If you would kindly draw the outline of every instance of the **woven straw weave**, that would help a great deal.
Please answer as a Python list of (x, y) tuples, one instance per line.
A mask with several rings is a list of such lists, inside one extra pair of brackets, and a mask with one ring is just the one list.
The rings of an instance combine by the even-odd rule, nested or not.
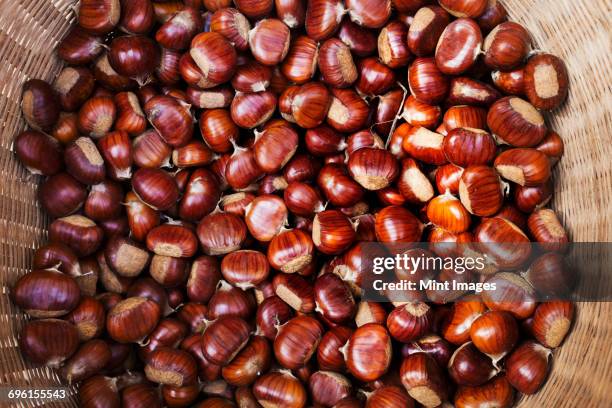
[[(566, 62), (571, 78), (570, 96), (566, 104), (549, 119), (549, 126), (560, 133), (566, 144), (566, 153), (555, 171), (555, 196), (553, 204), (574, 241), (612, 241), (612, 165), (611, 114), (612, 110), (610, 28), (610, 3), (605, 0), (506, 0), (505, 4), (513, 20), (520, 22), (530, 30), (538, 47), (562, 57)], [(47, 220), (36, 201), (36, 190), (39, 179), (28, 175), (27, 171), (16, 162), (10, 150), (13, 137), (25, 127), (19, 108), (21, 85), (29, 78), (53, 79), (62, 66), (52, 51), (74, 20), (75, 0), (0, 0), (0, 114), (2, 126), (0, 136), (0, 386), (49, 386), (61, 383), (53, 370), (34, 366), (24, 361), (17, 346), (17, 336), (25, 318), (9, 300), (9, 289), (18, 277), (28, 271), (34, 249), (45, 241)], [(571, 334), (560, 349), (556, 350), (552, 372), (544, 388), (537, 395), (520, 400), (521, 407), (604, 407), (612, 400), (612, 353), (610, 349), (612, 303), (584, 303), (578, 305), (577, 321)], [(78, 406), (75, 398), (69, 402), (45, 404), (50, 407), (65, 407)], [(40, 402), (23, 402), (20, 407), (41, 406)]]

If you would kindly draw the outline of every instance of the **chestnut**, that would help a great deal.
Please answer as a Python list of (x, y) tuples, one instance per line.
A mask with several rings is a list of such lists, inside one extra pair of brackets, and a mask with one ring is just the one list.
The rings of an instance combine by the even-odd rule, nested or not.
[(348, 371), (356, 378), (361, 381), (373, 381), (379, 378), (386, 373), (391, 363), (392, 355), (392, 348), (391, 339), (385, 327), (375, 323), (368, 323), (356, 329), (348, 340), (346, 347), (343, 351), (345, 358)]
[(296, 369), (305, 365), (310, 359), (316, 350), (323, 334), (323, 326), (315, 319), (308, 316), (296, 316), (280, 327), (274, 341), (274, 354), (278, 362), (283, 366), (290, 369)]
[(351, 395), (352, 389), (351, 382), (341, 374), (330, 371), (317, 371), (311, 375), (308, 381), (309, 389), (313, 399), (315, 402), (324, 406), (336, 406), (336, 403), (345, 398)]
[(191, 42), (191, 47), (188, 54), (193, 60), (201, 78), (198, 82), (198, 86), (205, 89), (214, 87), (230, 80), (235, 71), (237, 58), (235, 49), (225, 37), (217, 32), (205, 32), (196, 35)]
[(199, 33), (203, 24), (201, 16), (197, 10), (191, 7), (187, 7), (177, 13), (169, 19), (159, 28), (155, 34), (155, 40), (163, 48), (174, 50), (182, 50), (188, 48), (193, 37)]
[(426, 407), (435, 407), (441, 404), (448, 396), (448, 387), (445, 378), (441, 369), (433, 358), (425, 353), (419, 352), (410, 355), (403, 359), (400, 369), (400, 375), (401, 381), (411, 397)]
[(314, 245), (311, 237), (304, 232), (298, 229), (284, 231), (275, 236), (270, 242), (267, 253), (267, 258), (272, 267), (286, 273), (290, 273), (299, 272), (303, 270), (312, 262), (314, 254)]
[(197, 366), (193, 357), (187, 352), (183, 350), (173, 349), (169, 347), (161, 347), (152, 353), (144, 369), (147, 379), (156, 383), (178, 387), (195, 384), (197, 373)]
[(353, 225), (349, 219), (344, 214), (337, 210), (326, 210), (315, 215), (313, 223), (312, 234), (312, 238), (313, 242), (319, 251), (328, 254), (338, 254), (347, 249), (351, 245), (355, 238), (355, 230)]
[(408, 29), (407, 40), (407, 44), (411, 52), (418, 57), (423, 57), (434, 54), (437, 43), (443, 31), (450, 22), (450, 16), (443, 8), (436, 6), (425, 6), (418, 9), (414, 15), (412, 23)]
[(272, 282), (274, 291), (276, 295), (295, 310), (304, 313), (309, 313), (314, 311), (316, 306), (315, 301), (313, 285), (298, 274), (277, 273), (274, 277)]
[(250, 24), (246, 17), (239, 11), (233, 8), (220, 8), (212, 13), (210, 24), (210, 31), (216, 32), (221, 34), (233, 43), (236, 49), (243, 51), (248, 48), (248, 33), (250, 30)]
[(143, 297), (130, 297), (116, 304), (108, 313), (106, 325), (107, 332), (112, 339), (121, 343), (141, 342), (156, 326), (160, 318), (161, 310), (157, 303)]
[(175, 147), (183, 146), (191, 140), (193, 133), (193, 118), (191, 113), (187, 104), (170, 96), (162, 95), (157, 95), (148, 100), (144, 105), (144, 110), (149, 121), (155, 129), (168, 145)]
[(49, 238), (51, 242), (63, 242), (68, 246), (79, 256), (85, 256), (93, 254), (99, 247), (102, 241), (104, 235), (102, 229), (98, 226), (89, 218), (79, 215), (71, 215), (57, 219), (50, 224), (49, 229)]
[(253, 383), (261, 373), (268, 371), (271, 363), (272, 353), (268, 340), (262, 336), (253, 336), (246, 345), (230, 363), (222, 368), (222, 377), (230, 384), (236, 386), (247, 386)]
[(433, 310), (427, 304), (420, 302), (414, 302), (398, 306), (392, 311), (389, 314), (386, 321), (386, 325), (392, 337), (401, 342), (406, 343), (419, 338), (429, 331), (431, 327), (433, 319)]
[(485, 405), (495, 406), (501, 408), (507, 408), (511, 407), (514, 401), (514, 390), (508, 381), (504, 376), (498, 376), (483, 385), (474, 387), (468, 386), (459, 387), (454, 398), (455, 407), (460, 408), (466, 408)]
[(506, 94), (519, 96), (524, 94), (524, 67), (520, 67), (506, 72), (497, 70), (491, 72), (491, 78), (494, 85), (500, 90)]
[(150, 259), (147, 251), (129, 239), (122, 237), (112, 237), (107, 243), (104, 253), (107, 264), (117, 273), (122, 276), (129, 277), (133, 277), (139, 275), (148, 264)]
[(316, 309), (326, 320), (339, 324), (346, 323), (354, 317), (356, 310), (355, 301), (348, 284), (335, 274), (331, 273), (327, 273), (318, 277), (315, 282), (314, 289)]
[(134, 191), (140, 199), (154, 209), (159, 210), (167, 210), (177, 202), (179, 194), (178, 187), (174, 178), (163, 170), (151, 168), (140, 168), (134, 174), (131, 181)]
[(446, 10), (452, 15), (456, 17), (465, 17), (474, 18), (478, 17), (484, 13), (486, 9), (488, 2), (487, 0), (440, 0), (439, 2), (441, 7), (442, 7)]
[(79, 345), (78, 331), (74, 325), (66, 321), (62, 320), (49, 318), (29, 321), (24, 325), (20, 334), (19, 343), (19, 347), (21, 351), (28, 360), (37, 364), (42, 364), (54, 368), (60, 367), (64, 362), (67, 359), (75, 353)]
[(202, 350), (204, 355), (211, 363), (223, 366), (229, 364), (236, 355), (244, 348), (248, 341), (251, 333), (249, 324), (244, 320), (238, 317), (232, 316), (222, 316), (215, 320), (207, 326), (202, 336)]
[(399, 168), (396, 158), (391, 153), (384, 149), (372, 148), (365, 148), (357, 151), (349, 156), (348, 169), (351, 176), (362, 186), (368, 190), (379, 190), (388, 186), (398, 176)]
[(494, 367), (490, 358), (479, 351), (471, 342), (467, 342), (455, 350), (448, 363), (448, 369), (451, 377), (458, 385), (478, 386), (485, 383), (497, 374), (500, 371)]
[(80, 385), (78, 395), (80, 405), (86, 408), (103, 407), (120, 407), (120, 401), (116, 383), (116, 379), (99, 375), (96, 375), (86, 380)]
[(30, 79), (23, 86), (21, 105), (22, 112), (27, 123), (33, 128), (37, 130), (50, 131), (58, 120), (60, 112), (60, 104), (58, 100), (58, 96), (50, 84), (42, 80), (36, 79)]
[(355, 85), (355, 89), (362, 95), (378, 95), (387, 92), (396, 82), (395, 74), (393, 70), (380, 62), (375, 57), (370, 57), (360, 60), (357, 67), (359, 74), (359, 76)]
[(524, 70), (524, 87), (525, 93), (530, 102), (538, 109), (547, 110), (552, 110), (560, 106), (567, 97), (569, 80), (567, 69), (564, 62), (559, 58), (550, 54), (543, 53), (532, 56), (527, 63)]
[(13, 147), (19, 161), (33, 174), (41, 174), (47, 176), (51, 176), (61, 171), (63, 167), (61, 156), (62, 152), (60, 144), (53, 138), (47, 135), (37, 131), (24, 131), (17, 136), (13, 143)]
[(441, 73), (448, 75), (458, 75), (467, 71), (474, 65), (480, 52), (483, 41), (482, 34), (479, 27), (474, 20), (467, 18), (459, 18), (448, 25), (442, 33), (438, 41), (435, 52), (435, 63)]
[(110, 47), (108, 55), (108, 59), (111, 66), (118, 74), (129, 78), (138, 79), (143, 79), (153, 72), (159, 63), (160, 57), (160, 53), (158, 45), (151, 38), (141, 35), (129, 35), (117, 37), (110, 42)]
[(73, 356), (69, 358), (59, 372), (60, 376), (66, 381), (71, 384), (84, 380), (94, 375), (107, 365), (111, 357), (111, 350), (105, 341), (98, 339), (93, 339), (82, 344)]
[(531, 49), (531, 37), (525, 28), (521, 25), (514, 22), (503, 22), (494, 28), (487, 36), (483, 45), (483, 50), (485, 54), (484, 61), (486, 65), (493, 69), (498, 69), (504, 71), (509, 71), (520, 65), (527, 56)]
[(424, 226), (408, 209), (398, 206), (388, 206), (379, 211), (376, 216), (375, 230), (377, 239), (382, 242), (418, 242), (422, 234)]
[(92, 140), (87, 137), (79, 137), (65, 149), (64, 157), (67, 172), (83, 184), (97, 184), (105, 180), (105, 162), (100, 152)]
[(508, 357), (506, 361), (506, 378), (511, 385), (519, 391), (525, 394), (534, 394), (544, 382), (548, 373), (549, 365), (549, 358), (552, 354), (551, 350), (541, 345), (534, 341), (527, 341), (516, 348)]
[(104, 50), (103, 41), (101, 37), (88, 31), (75, 24), (68, 32), (58, 45), (57, 51), (59, 57), (67, 63), (73, 65), (83, 65), (94, 61), (97, 56)]
[(202, 219), (198, 225), (197, 230), (197, 235), (204, 252), (209, 255), (219, 255), (229, 253), (239, 249), (246, 238), (247, 234), (247, 226), (241, 218), (233, 214), (227, 213), (211, 213)]
[(18, 279), (15, 284), (11, 292), (13, 302), (31, 316), (40, 318), (47, 317), (56, 317), (64, 315), (70, 312), (78, 305), (80, 297), (80, 290), (74, 278), (64, 274), (56, 269), (42, 269), (38, 270), (34, 270)]
[(472, 165), (483, 165), (490, 164), (494, 159), (497, 152), (497, 146), (492, 136), (486, 131), (469, 127), (464, 127), (452, 128), (446, 127), (449, 131), (443, 142), (443, 150), (446, 157), (450, 162), (458, 166), (466, 168)]
[(455, 77), (450, 80), (450, 88), (446, 102), (455, 105), (464, 105), (462, 104), (488, 107), (502, 97), (501, 93), (491, 85), (474, 79), (461, 76), (463, 77)]
[(424, 127), (419, 127), (415, 126), (405, 132), (402, 142), (402, 149), (413, 158), (428, 164), (441, 165), (447, 162), (443, 148), (446, 138), (441, 134), (429, 130)]
[(522, 186), (530, 187), (543, 184), (549, 179), (551, 172), (549, 160), (545, 154), (535, 149), (525, 148), (515, 148), (506, 150), (498, 155), (494, 164), (496, 171), (503, 177)]
[(307, 399), (307, 394), (305, 389), (301, 382), (288, 371), (270, 371), (257, 379), (253, 386), (253, 394), (259, 403), (263, 406), (281, 406), (289, 408), (301, 408), (305, 407)]
[(332, 91), (331, 103), (327, 112), (327, 123), (336, 130), (342, 132), (354, 132), (365, 127), (368, 119), (369, 111), (368, 105), (360, 95), (354, 89), (340, 89), (334, 88)]
[(257, 326), (264, 336), (271, 340), (274, 340), (280, 326), (292, 318), (293, 314), (292, 308), (287, 304), (278, 296), (273, 295), (263, 300), (258, 306), (256, 316)]
[(258, 22), (255, 26), (249, 33), (249, 47), (255, 59), (265, 65), (272, 66), (277, 64), (285, 58), (289, 49), (290, 41), (290, 31), (286, 24), (277, 19), (265, 19)]
[(235, 124), (243, 128), (254, 128), (266, 122), (271, 117), (275, 110), (277, 103), (276, 97), (271, 91), (261, 91), (263, 92), (245, 93), (236, 95), (231, 103), (231, 117)]
[(515, 147), (532, 147), (537, 145), (542, 141), (546, 134), (547, 130), (542, 115), (528, 102), (517, 97), (505, 97), (495, 102), (491, 107), (488, 113), (487, 120), (487, 124), (492, 133), (495, 135), (499, 142), (505, 143)]
[(482, 352), (492, 357), (496, 362), (513, 348), (518, 338), (518, 326), (515, 319), (510, 313), (503, 311), (490, 311), (477, 318), (472, 324), (470, 328), (470, 337), (474, 345)]
[(245, 221), (249, 231), (255, 239), (266, 242), (272, 240), (280, 231), (287, 221), (288, 212), (283, 200), (277, 196), (273, 195), (261, 195), (254, 199), (247, 208), (245, 214)]
[(433, 58), (417, 58), (411, 65), (408, 72), (408, 81), (411, 92), (418, 101), (431, 105), (435, 105), (444, 99), (449, 89), (449, 81), (438, 68)]
[(294, 129), (288, 126), (280, 126), (266, 129), (260, 134), (256, 138), (253, 148), (254, 158), (261, 170), (267, 173), (273, 173), (279, 171), (291, 158), (296, 152), (298, 145), (298, 134)]
[(499, 177), (493, 168), (482, 165), (473, 165), (464, 170), (459, 183), (459, 193), (461, 202), (470, 213), (478, 216), (485, 217), (493, 215), (498, 212), (503, 203), (503, 197), (502, 186)]
[[(395, 385), (384, 385), (376, 389), (368, 396), (365, 407), (368, 408), (375, 408), (384, 407), (397, 408), (401, 407), (412, 408), (414, 405), (414, 401), (408, 395), (404, 389)], [(339, 404), (333, 407), (344, 407)], [(347, 405), (349, 408), (351, 405)]]
[(155, 227), (149, 231), (146, 237), (146, 244), (148, 249), (158, 255), (180, 258), (189, 258), (196, 254), (198, 244), (196, 235), (191, 229), (182, 225), (164, 224)]
[(543, 345), (549, 348), (555, 348), (560, 345), (568, 333), (574, 317), (574, 306), (572, 302), (568, 301), (548, 301), (540, 304), (536, 309), (533, 318), (533, 332), (536, 339)]
[(308, 2), (305, 17), (305, 29), (308, 36), (316, 41), (321, 41), (331, 37), (338, 28), (345, 12), (342, 0), (312, 0)]
[(407, 123), (407, 125), (414, 126), (421, 126), (432, 130), (437, 125), (441, 115), (441, 107), (430, 105), (420, 101), (410, 94), (405, 100), (402, 110), (401, 116)]

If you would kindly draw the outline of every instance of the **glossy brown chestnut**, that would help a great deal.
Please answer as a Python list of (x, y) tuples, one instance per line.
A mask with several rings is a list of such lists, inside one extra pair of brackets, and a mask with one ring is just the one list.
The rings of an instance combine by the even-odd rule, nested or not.
[(253, 200), (246, 210), (245, 217), (246, 224), (250, 232), (256, 240), (267, 242), (273, 239), (280, 231), (287, 221), (288, 212), (283, 200), (279, 197), (274, 195), (261, 195)]
[(266, 122), (272, 115), (276, 108), (277, 101), (275, 95), (269, 91), (262, 92), (239, 94), (234, 97), (231, 104), (231, 116), (233, 121), (239, 126), (243, 128), (254, 128)]
[(201, 245), (205, 253), (209, 255), (218, 255), (228, 253), (239, 249), (246, 237), (247, 233), (247, 228), (244, 222), (241, 218), (233, 214), (225, 213), (212, 213), (202, 219), (197, 228), (197, 234)]
[(492, 133), (497, 137), (499, 141), (515, 147), (531, 147), (539, 144), (545, 136), (547, 131), (542, 115), (528, 102), (516, 97), (506, 97), (499, 100), (492, 105), (487, 116), (487, 123)]
[(242, 51), (248, 49), (248, 33), (251, 27), (249, 22), (241, 12), (233, 8), (221, 8), (213, 12), (210, 23), (210, 31), (216, 32), (221, 34), (234, 44), (235, 48)]
[(78, 22), (81, 27), (90, 32), (97, 34), (105, 34), (111, 31), (119, 23), (121, 11), (121, 8), (119, 0), (85, 0), (79, 4), (78, 13)]
[(416, 302), (398, 306), (388, 314), (386, 325), (392, 337), (401, 342), (406, 343), (421, 337), (430, 330), (433, 319), (433, 310), (427, 304), (420, 302)]
[(370, 96), (382, 94), (390, 90), (392, 86), (396, 84), (395, 74), (393, 70), (380, 62), (377, 58), (371, 57), (360, 60), (357, 66), (359, 76), (354, 88), (361, 94)]
[(362, 97), (358, 93), (352, 89), (339, 89), (333, 88), (331, 102), (327, 115), (327, 122), (331, 127), (340, 132), (355, 132), (365, 127), (368, 119), (369, 111), (369, 107)]
[(192, 139), (193, 131), (193, 118), (189, 109), (189, 105), (170, 96), (158, 95), (148, 100), (144, 105), (145, 112), (149, 121), (166, 143), (174, 147), (179, 147), (184, 145)]
[(467, 408), (486, 405), (492, 405), (501, 408), (508, 408), (512, 406), (514, 401), (514, 390), (510, 384), (504, 376), (498, 376), (487, 383), (483, 385), (474, 387), (466, 386), (459, 387), (454, 399), (455, 406), (458, 408)]
[(556, 348), (561, 344), (568, 333), (574, 317), (574, 306), (572, 302), (568, 301), (550, 301), (542, 303), (537, 307), (533, 317), (533, 333), (535, 337), (540, 343), (549, 348)]
[(314, 311), (315, 307), (314, 290), (311, 283), (297, 274), (278, 273), (274, 278), (272, 282), (275, 294), (295, 310), (304, 313), (310, 313)]
[(424, 204), (430, 200), (434, 195), (434, 190), (431, 183), (415, 160), (407, 158), (402, 161), (402, 168), (398, 180), (397, 185), (400, 192), (406, 199), (409, 202), (415, 204)]
[(337, 38), (332, 38), (325, 41), (321, 46), (318, 57), (318, 63), (323, 77), (323, 81), (329, 85), (336, 88), (344, 88), (349, 86), (357, 80), (358, 72), (352, 57), (350, 49), (344, 42)]
[(331, 37), (338, 28), (345, 12), (343, 3), (339, 0), (313, 0), (308, 2), (306, 11), (305, 22), (305, 29), (308, 36), (316, 41), (321, 41)]
[(318, 213), (314, 218), (312, 230), (312, 238), (313, 242), (319, 251), (328, 254), (338, 254), (345, 251), (353, 242), (355, 238), (355, 229), (348, 217), (338, 210), (328, 210)]
[(443, 74), (450, 75), (457, 75), (468, 71), (475, 63), (481, 50), (483, 39), (480, 29), (474, 20), (467, 18), (459, 18), (448, 25), (440, 36), (435, 52), (435, 62), (438, 68)]
[(499, 177), (493, 168), (481, 164), (476, 166), (470, 166), (464, 170), (459, 183), (459, 193), (461, 202), (468, 211), (472, 214), (483, 217), (490, 216), (498, 212), (502, 205), (503, 199), (502, 187)]
[(43, 133), (36, 131), (24, 131), (15, 138), (13, 144), (13, 148), (20, 162), (33, 174), (41, 174), (47, 176), (52, 176), (62, 170), (63, 166), (61, 155), (62, 151), (60, 144), (53, 138)]
[(384, 149), (372, 148), (364, 148), (350, 155), (348, 163), (348, 169), (351, 176), (361, 185), (368, 190), (379, 190), (388, 186), (397, 176), (399, 172), (397, 161), (391, 153)]
[(80, 385), (78, 395), (81, 406), (88, 408), (102, 407), (117, 408), (121, 406), (115, 378), (113, 378), (97, 375), (86, 380)]
[(283, 231), (272, 239), (268, 248), (267, 257), (272, 267), (286, 273), (300, 272), (312, 262), (314, 253), (314, 245), (311, 237), (301, 230), (297, 229), (287, 231)]
[(188, 258), (193, 256), (197, 250), (197, 239), (195, 233), (188, 227), (182, 225), (164, 224), (156, 227), (149, 231), (146, 238), (146, 244), (148, 249), (158, 255), (165, 256), (175, 257), (182, 258), (180, 257)]
[(484, 61), (486, 65), (493, 69), (505, 71), (509, 71), (515, 68), (521, 64), (527, 56), (531, 49), (531, 37), (525, 28), (520, 24), (513, 22), (503, 22), (494, 28), (487, 36), (483, 45), (483, 50), (485, 54)]
[(141, 342), (155, 327), (159, 320), (161, 311), (159, 305), (154, 301), (141, 297), (130, 297), (120, 302), (109, 311), (107, 317), (106, 328), (109, 335), (112, 339), (121, 343)]
[(423, 127), (417, 127), (415, 126), (406, 132), (403, 138), (402, 145), (403, 150), (413, 158), (428, 164), (441, 165), (447, 162), (443, 149), (444, 142), (446, 138), (440, 134), (429, 130)]
[(549, 368), (549, 357), (552, 355), (551, 350), (541, 345), (534, 341), (527, 341), (516, 348), (510, 355), (506, 361), (506, 377), (509, 383), (519, 391), (525, 394), (534, 394), (541, 386), (545, 382)]
[(275, 0), (275, 9), (278, 16), (289, 28), (293, 29), (304, 25), (305, 20), (306, 6), (303, 2), (296, 0)]
[(441, 6), (454, 16), (460, 18), (465, 17), (474, 18), (478, 17), (483, 14), (487, 6), (487, 0), (440, 0), (439, 2)]
[(448, 109), (444, 115), (443, 120), (444, 129), (447, 133), (457, 128), (465, 128), (486, 129), (486, 122), (487, 112), (485, 109), (468, 105), (456, 105)]
[(310, 80), (314, 75), (316, 70), (319, 51), (318, 44), (312, 39), (306, 36), (300, 36), (293, 40), (287, 54), (281, 67), (282, 74), (288, 79), (297, 84), (303, 84)]
[(495, 160), (495, 168), (500, 175), (506, 179), (523, 186), (531, 187), (543, 184), (549, 179), (551, 172), (548, 157), (543, 153), (535, 149), (525, 148), (516, 148), (507, 150), (499, 154)]
[(188, 352), (168, 347), (161, 347), (153, 352), (144, 368), (147, 379), (156, 383), (178, 387), (195, 384), (197, 373), (197, 366), (195, 360)]
[(78, 331), (74, 325), (63, 320), (55, 319), (40, 319), (27, 322), (21, 330), (19, 341), (19, 347), (21, 351), (28, 360), (36, 364), (40, 364), (55, 368), (59, 368), (64, 362), (67, 359), (75, 353), (79, 345)]
[(118, 74), (131, 78), (145, 78), (155, 70), (160, 60), (160, 53), (158, 45), (148, 37), (140, 35), (129, 35), (115, 38), (110, 44), (108, 59), (111, 66)]
[(177, 13), (169, 19), (159, 28), (155, 34), (155, 40), (162, 47), (173, 50), (183, 50), (189, 47), (191, 41), (194, 36), (199, 33), (203, 25), (202, 18), (197, 10), (191, 7), (187, 7)]
[(471, 105), (487, 107), (489, 106), (502, 97), (499, 91), (492, 86), (483, 82), (467, 77), (453, 77), (450, 82), (450, 90), (446, 102), (455, 105)]
[(198, 82), (199, 88), (211, 88), (221, 84), (230, 80), (235, 71), (237, 58), (235, 49), (229, 41), (222, 35), (217, 32), (205, 32), (197, 35), (192, 39), (189, 54), (200, 73), (201, 78)]
[(86, 217), (79, 215), (71, 215), (57, 219), (50, 224), (49, 229), (49, 240), (52, 242), (61, 242), (69, 246), (79, 257), (90, 255), (98, 249), (102, 241), (104, 235), (102, 229), (98, 226), (93, 221)]
[(484, 384), (499, 372), (499, 369), (494, 368), (491, 359), (487, 356), (483, 354), (470, 342), (468, 342), (459, 347), (452, 355), (448, 363), (448, 367), (449, 373), (454, 382), (460, 385), (473, 386), (478, 386)]
[(307, 393), (301, 382), (288, 371), (270, 371), (257, 379), (253, 386), (253, 394), (259, 403), (263, 406), (281, 406), (289, 408), (301, 408), (305, 407), (307, 399)]
[(559, 58), (553, 55), (542, 53), (531, 57), (528, 61), (524, 71), (524, 89), (528, 99), (536, 108), (544, 110), (552, 110), (560, 106), (566, 98), (568, 93), (569, 79), (567, 69), (565, 63)]
[(11, 292), (13, 302), (31, 316), (41, 318), (46, 318), (62, 316), (68, 313), (78, 305), (80, 297), (80, 290), (74, 278), (64, 274), (56, 269), (39, 269), (22, 276), (21, 278), (17, 280)]
[(518, 326), (515, 319), (510, 313), (502, 311), (490, 311), (477, 318), (472, 324), (470, 328), (470, 337), (474, 345), (482, 352), (489, 355), (496, 361), (510, 351), (514, 346), (518, 338)]
[(102, 38), (94, 34), (88, 32), (79, 26), (74, 25), (58, 45), (57, 51), (60, 58), (69, 64), (74, 65), (80, 65), (87, 64), (94, 61), (97, 56), (104, 50)]
[(286, 24), (277, 19), (270, 18), (259, 21), (249, 33), (249, 46), (254, 58), (262, 64), (272, 66), (281, 62), (285, 57), (289, 49), (290, 41), (290, 31)]
[(443, 8), (436, 6), (426, 6), (418, 9), (414, 15), (413, 21), (409, 28), (407, 36), (407, 44), (411, 52), (419, 57), (423, 57), (434, 54), (437, 43), (443, 31), (450, 22), (450, 16)]
[(366, 0), (347, 0), (345, 2), (346, 8), (352, 21), (367, 28), (379, 28), (383, 26), (389, 18), (391, 14), (391, 1), (389, 0), (378, 1)]
[(469, 127), (461, 127), (459, 128), (449, 129), (448, 135), (444, 138), (443, 147), (444, 153), (447, 159), (452, 163), (458, 166), (466, 168), (472, 165), (483, 165), (490, 164), (495, 157), (497, 150), (497, 146), (491, 135), (486, 131)]
[(222, 368), (222, 376), (228, 383), (234, 386), (247, 386), (253, 383), (263, 372), (267, 372), (270, 367), (272, 356), (272, 352), (268, 340), (262, 336), (253, 336), (247, 344), (233, 360), (230, 364)]
[(506, 94), (519, 96), (524, 94), (524, 67), (520, 67), (513, 70), (505, 72), (503, 71), (491, 71), (491, 77), (494, 85), (500, 90)]
[(448, 397), (448, 385), (441, 369), (433, 358), (425, 353), (418, 353), (407, 356), (403, 361), (400, 368), (400, 375), (401, 381), (411, 397), (426, 407), (434, 407), (439, 405)]
[(238, 317), (232, 316), (223, 316), (210, 323), (202, 335), (202, 350), (206, 359), (215, 364), (223, 366), (229, 364), (236, 355), (244, 348), (248, 341), (250, 336), (250, 326), (246, 321)]
[(348, 323), (348, 321), (353, 319), (356, 311), (356, 305), (349, 285), (342, 280), (338, 275), (331, 273), (327, 273), (320, 276), (316, 279), (314, 287), (316, 310), (323, 315), (326, 320), (339, 324)]
[(278, 332), (274, 341), (274, 353), (278, 362), (283, 366), (290, 369), (296, 369), (305, 365), (310, 359), (316, 350), (323, 334), (323, 326), (314, 318), (307, 316), (298, 316), (291, 319), (279, 328)]
[(348, 371), (356, 378), (361, 381), (373, 381), (379, 378), (386, 373), (390, 365), (392, 356), (392, 348), (391, 339), (385, 327), (381, 325), (373, 323), (368, 323), (356, 329), (348, 340), (346, 347), (343, 351)]
[(417, 127), (420, 126), (430, 129), (434, 129), (438, 123), (441, 115), (441, 107), (430, 105), (419, 101), (414, 96), (410, 95), (405, 99), (401, 116), (409, 125)]
[(105, 341), (98, 339), (94, 339), (83, 343), (72, 357), (66, 361), (65, 365), (59, 371), (60, 375), (69, 385), (86, 379), (94, 375), (106, 366), (111, 357), (111, 350)]
[(274, 295), (265, 299), (259, 304), (256, 315), (257, 327), (270, 340), (274, 340), (277, 334), (279, 327), (293, 317), (293, 309), (279, 297)]
[(178, 187), (174, 178), (163, 170), (151, 168), (140, 168), (134, 174), (132, 178), (132, 186), (135, 192), (141, 200), (153, 208), (159, 210), (167, 210), (177, 202), (179, 194)]
[(408, 85), (413, 96), (419, 101), (429, 105), (435, 105), (443, 101), (448, 91), (449, 83), (448, 79), (438, 68), (433, 58), (417, 58), (410, 66), (408, 73)]

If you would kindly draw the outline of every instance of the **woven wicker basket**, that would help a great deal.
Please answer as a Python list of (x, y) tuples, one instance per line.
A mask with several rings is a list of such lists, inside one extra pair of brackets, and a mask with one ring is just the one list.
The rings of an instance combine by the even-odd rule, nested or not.
[[(612, 241), (612, 168), (610, 159), (612, 155), (612, 94), (611, 87), (612, 70), (609, 22), (610, 8), (607, 0), (504, 0), (512, 19), (524, 24), (530, 31), (539, 47), (564, 58), (571, 76), (570, 96), (566, 104), (549, 119), (549, 125), (561, 134), (566, 144), (566, 153), (555, 171), (556, 192), (553, 205), (575, 241)], [(29, 270), (34, 249), (45, 241), (48, 220), (37, 204), (36, 191), (39, 179), (28, 175), (27, 171), (15, 161), (11, 148), (12, 138), (25, 127), (20, 111), (20, 93), (23, 82), (30, 78), (53, 79), (62, 65), (54, 53), (54, 48), (74, 20), (75, 0), (0, 0), (0, 114), (2, 123), (0, 149), (0, 385), (41, 387), (60, 384), (59, 379), (52, 370), (34, 366), (24, 361), (17, 346), (17, 337), (25, 318), (9, 300), (9, 289), (18, 277)], [(560, 349), (556, 350), (552, 372), (544, 388), (534, 396), (522, 399), (519, 405), (525, 407), (605, 407), (612, 401), (612, 354), (610, 350), (612, 303), (583, 303), (578, 305), (577, 321), (571, 334)], [(77, 406), (76, 397), (67, 402), (49, 403), (45, 406)], [(35, 402), (23, 402), (19, 406), (41, 406)]]

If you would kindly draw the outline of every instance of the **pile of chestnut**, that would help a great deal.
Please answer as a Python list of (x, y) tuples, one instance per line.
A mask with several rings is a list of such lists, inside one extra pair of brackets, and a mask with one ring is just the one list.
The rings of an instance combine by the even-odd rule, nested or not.
[[(556, 56), (533, 50), (530, 34), (519, 24), (507, 21), (504, 5), (495, 0), (151, 0), (80, 0), (77, 21), (56, 49), (66, 65), (51, 84), (34, 78), (23, 85), (22, 110), (30, 129), (14, 138), (15, 155), (30, 172), (44, 176), (38, 191), (40, 204), (50, 219), (49, 242), (34, 251), (32, 271), (17, 279), (11, 293), (14, 303), (32, 318), (23, 325), (18, 344), (29, 362), (55, 367), (64, 384), (77, 384), (82, 407), (381, 407), (510, 407), (521, 393), (534, 394), (548, 377), (551, 351), (562, 343), (573, 321), (573, 303), (565, 301), (536, 302), (534, 295), (543, 289), (559, 289), (572, 278), (559, 259), (569, 239), (553, 210), (544, 208), (552, 196), (551, 168), (564, 152), (561, 137), (547, 126), (541, 112), (557, 108), (567, 96), (568, 76), (564, 63)], [(364, 278), (362, 242), (545, 243), (549, 251), (519, 275), (528, 256), (520, 251), (491, 259), (490, 273), (474, 279), (494, 280), (513, 296), (509, 303), (472, 293), (418, 293), (412, 301), (379, 303), (360, 300)], [(460, 279), (454, 270), (429, 271), (429, 278)]]

